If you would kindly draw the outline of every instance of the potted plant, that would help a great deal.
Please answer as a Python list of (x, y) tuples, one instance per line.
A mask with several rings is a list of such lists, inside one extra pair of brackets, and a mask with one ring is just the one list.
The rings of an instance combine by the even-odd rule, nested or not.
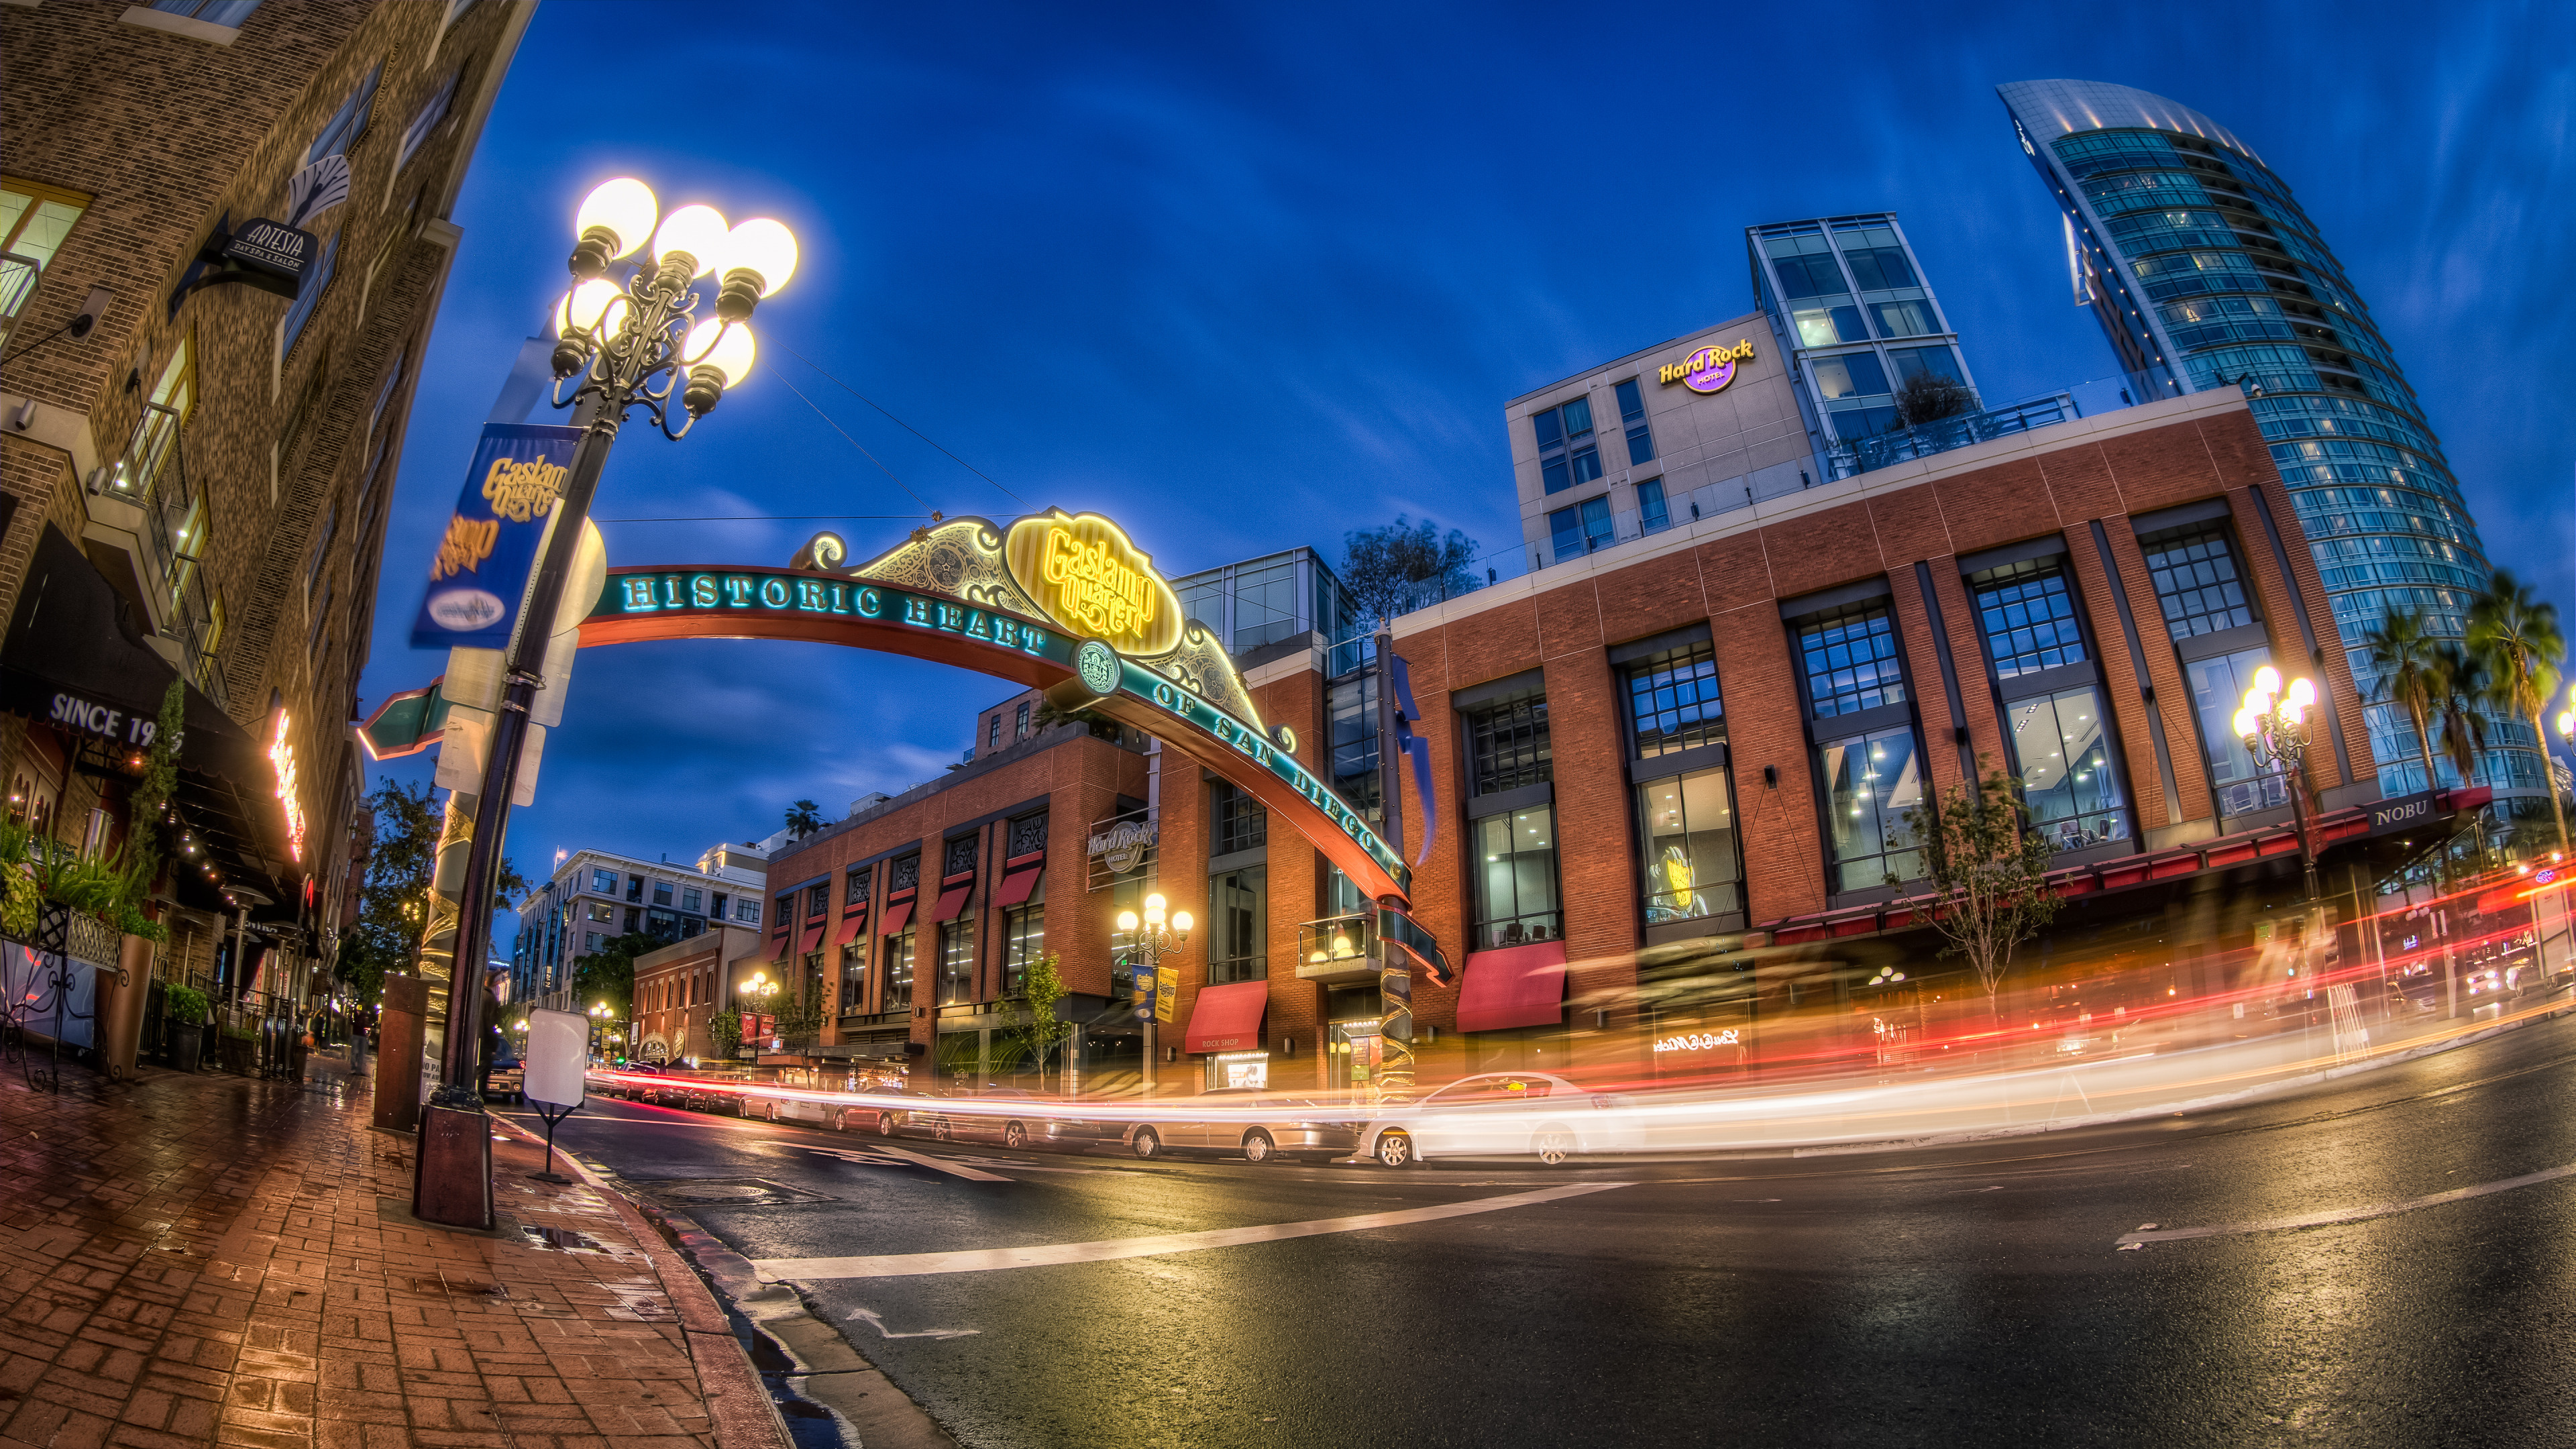
[(165, 985), (163, 997), (165, 1019), (170, 1025), (170, 1063), (174, 1070), (191, 1074), (199, 1068), (203, 1045), (203, 1029), (208, 1017), (209, 1002), (206, 994), (190, 986), (173, 983)]
[(218, 1036), (219, 1064), (222, 1069), (248, 1076), (254, 1073), (254, 1060), (258, 1042), (256, 1030), (251, 1026), (240, 1022), (226, 1022), (220, 1026)]

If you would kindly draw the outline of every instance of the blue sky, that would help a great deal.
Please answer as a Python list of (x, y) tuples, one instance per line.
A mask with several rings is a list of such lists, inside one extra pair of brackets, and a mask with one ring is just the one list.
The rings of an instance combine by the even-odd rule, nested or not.
[[(2057, 216), (2014, 142), (1993, 85), (2058, 75), (2120, 82), (2181, 99), (2227, 123), (2287, 179), (2347, 266), (2439, 430), (2496, 560), (2576, 603), (2576, 284), (2576, 6), (2232, 6), (1440, 7), (726, 6), (551, 0), (539, 10), (492, 116), (454, 218), (464, 230), (406, 435), (364, 707), (427, 681), (444, 657), (406, 645), (429, 557), (502, 374), (564, 286), (572, 209), (596, 180), (633, 173), (667, 199), (785, 220), (805, 244), (800, 274), (759, 316), (760, 368), (682, 444), (630, 427), (604, 477), (597, 516), (1012, 514), (1050, 504), (1120, 517), (1171, 574), (1305, 542), (1338, 557), (1342, 532), (1410, 512), (1506, 549), (1517, 538), (1501, 406), (1512, 395), (1751, 308), (1742, 228), (1774, 219), (1887, 208), (1899, 212), (1990, 401), (2038, 394), (2116, 370), (2094, 322), (2068, 304)], [(514, 812), (509, 853), (527, 870), (581, 845), (677, 859), (776, 830), (787, 802), (904, 789), (958, 758), (975, 711), (1010, 691), (984, 676), (817, 645), (709, 642), (596, 650), (582, 658), (534, 807)], [(785, 562), (818, 522), (603, 523), (615, 563)], [(790, 355), (790, 348), (927, 433), (1017, 495), (974, 477)], [(839, 524), (863, 556), (897, 539), (909, 517)], [(639, 112), (653, 70), (671, 75), (671, 105)], [(788, 384), (885, 463), (872, 465)], [(425, 779), (421, 759), (375, 771)]]

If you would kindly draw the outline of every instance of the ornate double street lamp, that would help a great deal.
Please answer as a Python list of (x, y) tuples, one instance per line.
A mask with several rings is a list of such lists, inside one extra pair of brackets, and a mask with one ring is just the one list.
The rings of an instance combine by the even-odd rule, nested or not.
[[(1134, 974), (1150, 979), (1157, 969), (1158, 958), (1179, 953), (1188, 939), (1194, 920), (1188, 911), (1166, 914), (1167, 900), (1157, 892), (1146, 895), (1142, 922), (1134, 911), (1122, 911), (1116, 919), (1116, 929), (1131, 938), (1128, 948), (1117, 957), (1118, 964)], [(1149, 1091), (1155, 1084), (1158, 1050), (1158, 1020), (1164, 1005), (1157, 989), (1154, 1006), (1138, 1011), (1144, 1025), (1144, 1081)]]
[[(459, 901), (453, 961), (482, 961), (487, 954), (503, 828), (550, 639), (594, 494), (611, 447), (630, 411), (641, 407), (668, 438), (679, 439), (748, 374), (756, 349), (748, 322), (760, 301), (780, 290), (796, 270), (797, 245), (789, 228), (765, 217), (731, 225), (712, 207), (689, 204), (662, 216), (652, 190), (639, 180), (621, 177), (598, 186), (582, 202), (574, 223), (577, 241), (567, 263), (576, 284), (555, 306), (559, 340), (552, 357), (557, 408), (576, 407), (582, 433), (505, 660), (504, 692), (490, 732)], [(490, 1218), (489, 1142), (475, 1081), (480, 993), (450, 989), (443, 1080), (422, 1121), (414, 1211), (432, 1221), (488, 1225)], [(610, 276), (614, 263), (643, 254), (622, 282)], [(698, 283), (714, 278), (713, 305)]]
[[(764, 971), (755, 971), (751, 977), (740, 989), (740, 994), (751, 1002), (750, 1018), (755, 1031), (744, 1035), (749, 1036), (756, 1034), (758, 1018), (766, 1014), (768, 1005), (779, 988), (779, 983), (768, 979)], [(738, 1038), (737, 1051), (742, 1043)], [(756, 1055), (759, 1047), (755, 1044), (754, 1049)]]
[(2315, 685), (2306, 677), (2290, 680), (2285, 691), (2279, 672), (2267, 665), (2259, 669), (2234, 718), (2234, 727), (2259, 770), (2281, 769), (2292, 806), (2301, 849), (2306, 898), (2313, 903), (2320, 895), (2314, 847), (2307, 814), (2303, 765), (2310, 738), (2304, 717), (2315, 700)]
[(604, 1058), (607, 1033), (612, 1031), (616, 1014), (610, 1006), (603, 1002), (594, 1005), (587, 1013), (593, 1019), (592, 1038), (592, 1056)]

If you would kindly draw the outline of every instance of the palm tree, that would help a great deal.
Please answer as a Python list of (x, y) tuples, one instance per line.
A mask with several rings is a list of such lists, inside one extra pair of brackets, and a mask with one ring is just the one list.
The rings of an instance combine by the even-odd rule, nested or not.
[(789, 806), (785, 813), (785, 825), (793, 838), (801, 839), (821, 829), (824, 823), (817, 804), (809, 799), (800, 799)]
[[(2492, 706), (2495, 696), (2493, 677), (2483, 661), (2457, 643), (2445, 641), (2435, 646), (2428, 688), (2432, 713), (2440, 730), (2440, 755), (2452, 765), (2462, 787), (2473, 784), (2475, 763), (2486, 747), (2488, 720), (2483, 710)], [(2428, 783), (2431, 777), (2431, 755), (2427, 757)]]
[(2540, 711), (2556, 692), (2567, 645), (2554, 606), (2540, 600), (2507, 570), (2495, 570), (2488, 588), (2470, 605), (2467, 637), (2470, 649), (2482, 656), (2494, 678), (2497, 695), (2518, 718), (2530, 724), (2544, 761), (2544, 787), (2551, 801), (2561, 854), (2570, 850), (2565, 814), (2548, 768), (2547, 734)]
[(2405, 709), (2415, 726), (2429, 790), (2434, 786), (2433, 747), (2428, 721), (2437, 686), (2434, 638), (2427, 632), (2421, 611), (2392, 604), (2386, 607), (2381, 622), (2371, 627), (2367, 635), (2368, 661), (2379, 680), (2375, 693), (2378, 702), (2393, 703)]

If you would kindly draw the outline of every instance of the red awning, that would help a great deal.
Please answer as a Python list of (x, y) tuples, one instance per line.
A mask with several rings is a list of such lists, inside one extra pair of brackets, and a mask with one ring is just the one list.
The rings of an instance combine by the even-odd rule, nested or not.
[(916, 902), (908, 899), (890, 905), (878, 929), (878, 934), (888, 936), (899, 934), (907, 924)]
[(1186, 1033), (1186, 1051), (1196, 1053), (1258, 1048), (1261, 1041), (1261, 1027), (1269, 990), (1264, 980), (1202, 987), (1197, 995)]
[(935, 923), (944, 923), (955, 919), (960, 913), (966, 900), (972, 889), (973, 882), (970, 878), (965, 881), (945, 888), (936, 903), (930, 919)]
[(817, 921), (803, 932), (799, 955), (810, 954), (819, 949), (822, 938), (827, 928), (826, 923)]
[(1043, 869), (1042, 858), (1023, 867), (1009, 870), (1001, 880), (992, 902), (994, 908), (1009, 908), (1024, 904), (1032, 893)]
[(1457, 1012), (1457, 1029), (1463, 1033), (1562, 1023), (1566, 954), (1562, 940), (1468, 954)]
[(864, 927), (867, 911), (864, 905), (843, 918), (834, 940), (835, 946), (845, 946), (856, 940)]

